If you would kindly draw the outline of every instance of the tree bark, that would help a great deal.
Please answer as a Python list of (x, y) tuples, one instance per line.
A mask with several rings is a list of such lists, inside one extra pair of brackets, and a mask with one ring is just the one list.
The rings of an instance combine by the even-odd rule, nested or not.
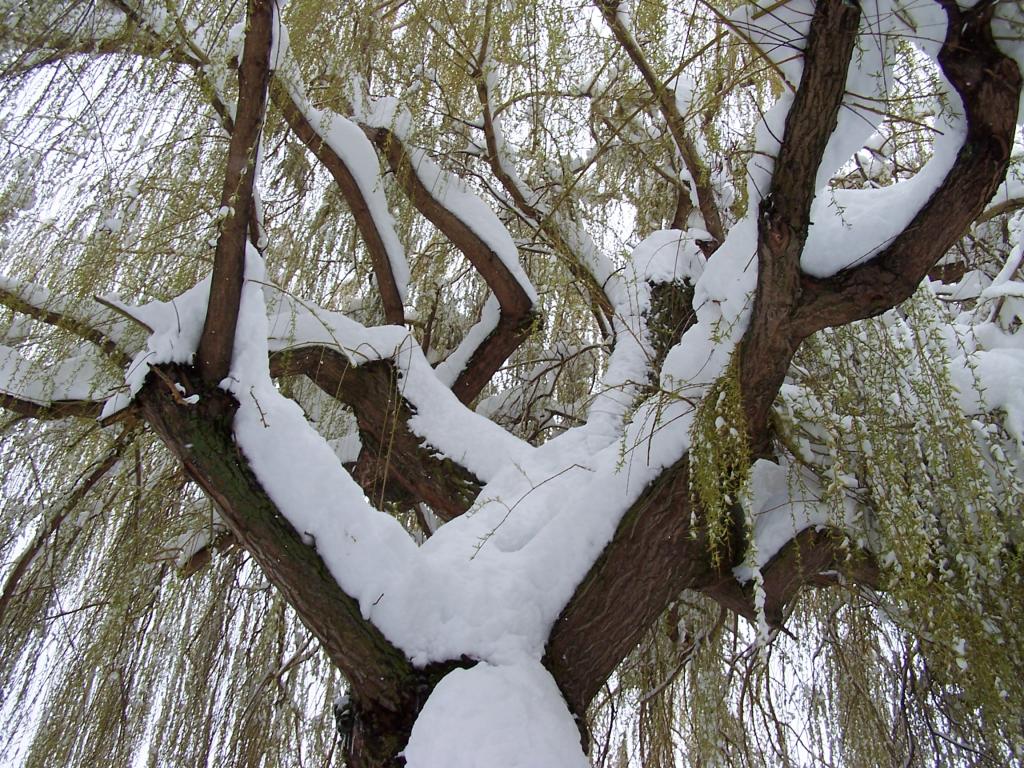
[(244, 274), (249, 212), (252, 204), (260, 136), (266, 109), (273, 13), (272, 0), (249, 0), (247, 7), (247, 26), (239, 72), (239, 93), (233, 131), (229, 147), (226, 172), (221, 199), (221, 207), (226, 210), (216, 248), (207, 313), (197, 353), (198, 367), (207, 383), (216, 383), (226, 377), (230, 369)]

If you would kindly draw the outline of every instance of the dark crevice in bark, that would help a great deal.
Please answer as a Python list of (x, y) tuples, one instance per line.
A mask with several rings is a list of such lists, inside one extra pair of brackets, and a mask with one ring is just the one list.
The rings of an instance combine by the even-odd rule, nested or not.
[(646, 320), (651, 343), (655, 354), (651, 366), (652, 370), (659, 372), (670, 349), (679, 342), (683, 335), (696, 321), (696, 313), (692, 305), (694, 294), (694, 284), (689, 281), (675, 281), (667, 283), (651, 284), (651, 304)]
[(366, 701), (356, 691), (350, 701), (351, 712), (349, 722), (342, 727), (348, 732), (340, 734), (348, 768), (399, 768), (407, 763), (401, 753), (408, 743), (413, 726), (431, 692), (444, 676), (455, 669), (472, 667), (476, 662), (467, 657), (458, 660), (432, 664), (415, 671), (414, 677), (409, 683), (408, 696), (402, 709), (397, 711), (386, 708), (373, 701)]

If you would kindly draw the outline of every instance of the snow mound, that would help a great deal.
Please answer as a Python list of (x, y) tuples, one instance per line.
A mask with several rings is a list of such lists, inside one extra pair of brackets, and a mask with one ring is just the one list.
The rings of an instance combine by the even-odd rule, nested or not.
[[(470, 669), (458, 669), (448, 674), (435, 688), (416, 722), (404, 754), (409, 768), (587, 768), (589, 764), (581, 749), (579, 732), (553, 679), (537, 661), (498, 667), (483, 662)], [(458, 739), (451, 738), (457, 731)]]

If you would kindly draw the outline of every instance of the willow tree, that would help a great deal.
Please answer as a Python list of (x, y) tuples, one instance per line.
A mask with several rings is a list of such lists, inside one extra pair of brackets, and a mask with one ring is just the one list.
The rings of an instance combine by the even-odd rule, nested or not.
[(598, 0), (594, 6), (515, 0), (405, 2), (43, 0), (2, 5), (3, 150), (0, 405), (4, 408), (0, 621), (5, 751), (27, 765), (532, 765), (1005, 764), (1022, 758), (1024, 564), (1022, 558), (1024, 312), (1021, 115), (1024, 14), (1013, 0), (801, 0), (756, 4)]

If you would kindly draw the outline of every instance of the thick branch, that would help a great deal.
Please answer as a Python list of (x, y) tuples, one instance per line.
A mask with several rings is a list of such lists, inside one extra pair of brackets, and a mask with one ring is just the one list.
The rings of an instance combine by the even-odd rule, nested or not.
[(467, 258), (481, 274), (497, 298), (504, 311), (522, 316), (528, 314), (532, 308), (532, 301), (518, 281), (489, 243), (462, 220), (426, 185), (417, 172), (416, 162), (401, 140), (389, 129), (364, 126), (364, 130), (385, 156), (399, 183), (419, 212), (444, 234)]
[(699, 589), (724, 580), (712, 564), (708, 542), (702, 531), (691, 526), (691, 496), (688, 483), (689, 463), (686, 456), (662, 474), (629, 509), (619, 525), (614, 538), (591, 569), (553, 627), (546, 649), (545, 664), (555, 677), (573, 712), (584, 717), (588, 704), (618, 664), (635, 645), (646, 629), (684, 589)]
[[(758, 618), (753, 589), (737, 582), (730, 567), (734, 556), (742, 551), (740, 534), (736, 532), (726, 548), (720, 550), (717, 566), (698, 513), (695, 520), (688, 480), (688, 460), (685, 456), (653, 483), (625, 514), (613, 539), (578, 588), (552, 630), (544, 662), (558, 682), (573, 712), (583, 717), (590, 702), (618, 664), (637, 643), (645, 631), (685, 589), (701, 591), (726, 608), (754, 622)], [(829, 586), (845, 580), (871, 586), (879, 585), (879, 569), (867, 553), (849, 551), (843, 544), (843, 536), (828, 530), (808, 529), (798, 534), (762, 568), (765, 617), (771, 627), (781, 627), (788, 607), (804, 586)]]
[[(772, 188), (761, 207), (758, 290), (753, 319), (742, 349), (744, 398), (756, 447), (764, 447), (768, 411), (798, 343), (824, 325), (847, 322), (888, 308), (909, 295), (927, 270), (977, 216), (1003, 177), (1013, 135), (1021, 78), (1015, 65), (995, 49), (988, 25), (992, 6), (961, 12), (949, 2), (950, 27), (939, 62), (964, 99), (969, 127), (967, 138), (951, 173), (908, 230), (879, 259), (822, 281), (801, 276), (799, 266), (820, 157), (835, 125), (860, 12), (839, 0), (818, 2), (806, 47), (803, 79), (788, 118)], [(579, 714), (639, 634), (683, 588), (704, 589), (734, 610), (751, 616), (750, 595), (725, 574), (718, 581), (704, 544), (690, 538), (690, 508), (685, 459), (664, 474), (627, 513), (611, 543), (576, 592), (551, 633), (547, 660), (575, 711)], [(844, 554), (826, 534), (804, 532), (766, 567), (767, 612), (776, 621), (801, 584), (822, 582)], [(878, 577), (873, 565), (857, 561), (850, 565), (852, 577), (870, 583)], [(624, 575), (633, 571), (624, 564), (644, 560), (650, 579), (639, 583)]]
[[(876, 588), (880, 585), (880, 575), (877, 564), (869, 553), (851, 551), (844, 545), (845, 535), (834, 530), (809, 528), (799, 533), (761, 568), (764, 593), (764, 617), (770, 627), (774, 629), (783, 627), (789, 606), (805, 586), (825, 587), (848, 582)], [(732, 577), (702, 590), (710, 597), (723, 606), (753, 622), (758, 621), (752, 584), (742, 585)]]
[[(107, 0), (125, 14), (136, 28), (135, 33), (123, 48), (145, 56), (162, 58), (190, 65), (218, 117), (223, 128), (229, 135), (234, 133), (234, 114), (219, 91), (216, 83), (210, 76), (206, 67), (210, 62), (208, 54), (190, 38), (182, 25), (177, 25), (181, 40), (166, 39), (149, 23), (141, 12), (133, 8), (123, 0)], [(246, 213), (248, 221), (248, 237), (253, 246), (262, 251), (261, 236), (264, 232), (261, 216), (258, 210), (259, 196), (255, 188)], [(146, 48), (147, 41), (153, 52)]]
[[(719, 552), (721, 566), (717, 568), (699, 524), (694, 530), (690, 516), (701, 519), (700, 510), (693, 510), (687, 479), (689, 462), (686, 456), (660, 477), (625, 515), (613, 539), (579, 587), (553, 629), (547, 649), (547, 661), (574, 711), (581, 715), (600, 686), (645, 630), (684, 589), (708, 590), (729, 607), (745, 615), (753, 615), (751, 597), (736, 585), (728, 567), (739, 550), (739, 525), (734, 526), (730, 552)], [(858, 26), (859, 10), (839, 0), (817, 2), (807, 42), (802, 83), (788, 117), (772, 189), (761, 207), (758, 291), (751, 325), (741, 351), (743, 395), (755, 442), (765, 441), (767, 412), (781, 384), (793, 352), (802, 338), (791, 328), (792, 314), (799, 302), (799, 260), (807, 234), (815, 178), (827, 142), (835, 128)], [(806, 554), (798, 548), (810, 568), (796, 568), (790, 560), (780, 559), (768, 580), (772, 612), (778, 611), (806, 578), (818, 578), (817, 559), (831, 552), (828, 548), (811, 546)], [(635, 562), (645, 562), (643, 581), (636, 578)]]
[(807, 238), (818, 170), (826, 146), (836, 126), (860, 18), (860, 6), (839, 0), (823, 0), (816, 4), (805, 46), (802, 77), (785, 123), (785, 130), (773, 173), (771, 189), (761, 202), (758, 237), (758, 282), (751, 321), (741, 347), (740, 379), (751, 446), (755, 454), (767, 453), (769, 411), (798, 345), (804, 337), (793, 332), (790, 320), (800, 301), (800, 258)]
[[(415, 686), (416, 674), (404, 655), (390, 644), (371, 623), (363, 619), (358, 602), (340, 588), (317, 553), (284, 518), (263, 489), (231, 435), (235, 406), (231, 397), (214, 386), (205, 385), (190, 369), (168, 367), (163, 370), (164, 376), (152, 377), (137, 397), (144, 416), (183, 465), (186, 472), (216, 504), (224, 521), (324, 648), (332, 662), (344, 673), (360, 696), (394, 711), (403, 709)], [(202, 396), (195, 405), (184, 404), (175, 384)]]
[(249, 0), (247, 7), (247, 27), (239, 71), (239, 95), (228, 155), (227, 168), (221, 203), (228, 210), (216, 248), (207, 313), (197, 355), (198, 366), (206, 383), (216, 383), (226, 377), (230, 369), (244, 273), (248, 222), (256, 171), (256, 159), (266, 106), (273, 13), (273, 0)]
[(865, 264), (844, 270), (828, 278), (801, 277), (803, 300), (794, 322), (804, 337), (823, 327), (842, 324), (879, 314), (909, 297), (933, 265), (957, 240), (980, 214), (1004, 178), (1009, 161), (1016, 124), (1022, 79), (1016, 63), (1001, 53), (993, 41), (990, 23), (995, 4), (987, 3), (961, 11), (954, 2), (943, 2), (948, 18), (946, 38), (939, 55), (939, 63), (963, 102), (968, 133), (946, 178), (905, 229), (883, 251)]
[(464, 513), (472, 504), (484, 484), (466, 469), (447, 458), (441, 458), (408, 428), (408, 422), (415, 412), (399, 391), (396, 371), (389, 362), (374, 362), (355, 367), (340, 353), (328, 347), (302, 347), (272, 355), (271, 366), (274, 376), (305, 374), (329, 395), (350, 406), (357, 417), (363, 451), (355, 477), (369, 498), (375, 502), (385, 499), (407, 504), (421, 502), (427, 504), (441, 519), (448, 520)]

